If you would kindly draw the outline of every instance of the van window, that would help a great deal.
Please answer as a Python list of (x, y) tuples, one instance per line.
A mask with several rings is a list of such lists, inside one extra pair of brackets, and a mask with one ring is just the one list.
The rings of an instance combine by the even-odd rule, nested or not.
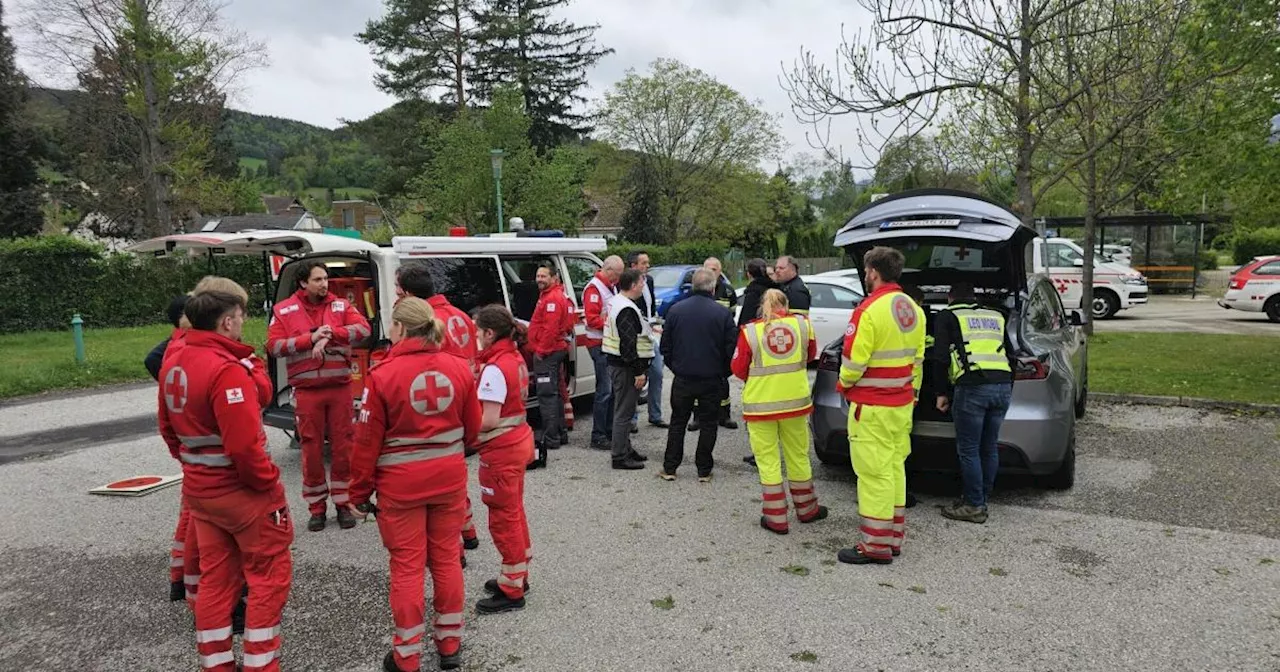
[(1047, 266), (1051, 268), (1076, 268), (1076, 260), (1083, 262), (1083, 256), (1068, 246), (1060, 244), (1046, 243), (1044, 246), (1046, 262)]
[(506, 306), (505, 296), (496, 260), (491, 257), (428, 257), (422, 260), (430, 270), (437, 292), (444, 295), (455, 307), (471, 315), (480, 307), (495, 303)]
[(576, 305), (580, 307), (582, 303), (582, 295), (586, 286), (600, 269), (600, 264), (594, 260), (587, 257), (567, 256), (563, 259), (568, 270), (569, 282), (571, 286), (572, 294), (576, 300)]
[(544, 255), (499, 255), (508, 294), (511, 298), (511, 310), (514, 316), (522, 320), (530, 321), (541, 293), (536, 284), (536, 277), (539, 267), (546, 264), (559, 271), (559, 267), (553, 257)]

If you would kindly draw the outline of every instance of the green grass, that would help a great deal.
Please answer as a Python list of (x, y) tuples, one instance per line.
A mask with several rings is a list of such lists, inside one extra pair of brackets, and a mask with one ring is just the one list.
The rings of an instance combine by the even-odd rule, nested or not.
[[(73, 338), (70, 331), (50, 331), (0, 335), (0, 351), (7, 354), (5, 366), (0, 368), (0, 399), (59, 390), (83, 388), (109, 384), (150, 380), (142, 361), (152, 348), (172, 331), (168, 324), (143, 327), (99, 329), (89, 329), (84, 332), (86, 363), (82, 366), (76, 364)], [(259, 348), (265, 340), (265, 321), (259, 317), (246, 322), (245, 339)]]
[(1228, 401), (1279, 404), (1280, 386), (1273, 384), (1280, 376), (1280, 359), (1274, 355), (1280, 348), (1280, 339), (1269, 336), (1258, 336), (1174, 333), (1109, 333), (1092, 336), (1089, 346), (1089, 378), (1091, 391), (1130, 394), (1195, 397)]
[(239, 165), (242, 170), (248, 169), (256, 172), (259, 168), (268, 162), (264, 159), (247, 157), (239, 157)]

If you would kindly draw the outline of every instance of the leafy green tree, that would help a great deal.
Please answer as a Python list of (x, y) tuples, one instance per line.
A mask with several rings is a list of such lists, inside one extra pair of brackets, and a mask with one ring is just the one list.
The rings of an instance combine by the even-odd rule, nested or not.
[(358, 38), (373, 49), (376, 63), (382, 70), (374, 79), (380, 89), (401, 99), (427, 99), (432, 90), (445, 89), (444, 101), (452, 104), (459, 113), (465, 110), (468, 102), (467, 88), (477, 46), (475, 20), (476, 0), (385, 0), (385, 15), (369, 22)]
[(43, 216), (41, 211), (40, 182), (34, 154), (37, 148), (34, 136), (21, 117), (27, 102), (25, 79), (16, 67), (13, 44), (3, 23), (3, 5), (0, 3), (0, 158), (0, 223), (0, 237), (24, 236), (39, 233), (43, 225)]
[(646, 161), (641, 160), (635, 164), (623, 183), (623, 188), (629, 195), (627, 208), (622, 221), (622, 239), (628, 242), (650, 244), (661, 244), (665, 243), (661, 236), (661, 196), (654, 172)]
[(753, 102), (700, 70), (692, 69), (675, 60), (661, 59), (652, 62), (648, 76), (631, 71), (606, 94), (599, 124), (605, 138), (623, 148), (638, 151), (650, 159), (662, 194), (664, 240), (678, 242), (686, 209), (694, 199), (731, 176), (737, 175), (776, 155), (782, 143), (775, 117), (764, 111), (758, 101)]
[(579, 26), (557, 16), (571, 0), (482, 0), (482, 6), (475, 12), (478, 46), (471, 74), (472, 92), (480, 100), (495, 101), (498, 89), (515, 83), (522, 95), (525, 112), (530, 118), (529, 139), (540, 153), (590, 130), (588, 118), (574, 109), (587, 101), (581, 92), (588, 86), (586, 72), (613, 49), (599, 47), (593, 40), (597, 25)]

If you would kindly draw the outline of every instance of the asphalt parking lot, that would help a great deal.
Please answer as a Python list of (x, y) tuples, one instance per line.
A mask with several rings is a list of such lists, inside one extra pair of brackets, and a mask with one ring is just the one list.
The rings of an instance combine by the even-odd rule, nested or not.
[(1148, 304), (1121, 311), (1112, 319), (1095, 321), (1095, 330), (1100, 333), (1115, 332), (1184, 332), (1218, 334), (1268, 335), (1280, 336), (1280, 324), (1270, 322), (1263, 313), (1224, 309), (1216, 305), (1216, 299), (1204, 296), (1193, 299), (1186, 297), (1164, 296), (1153, 296)]
[[(818, 467), (818, 495), (832, 517), (779, 538), (758, 528), (759, 494), (754, 472), (739, 459), (747, 453), (745, 431), (721, 431), (714, 482), (699, 485), (687, 463), (675, 483), (661, 482), (653, 472), (612, 472), (607, 455), (585, 449), (590, 422), (578, 425), (571, 445), (552, 453), (550, 469), (529, 474), (527, 496), (534, 546), (529, 605), (522, 613), (466, 617), (467, 671), (566, 670), (1280, 670), (1280, 421), (1182, 409), (1095, 405), (1080, 432), (1078, 487), (1067, 493), (1042, 492), (1017, 481), (1000, 483), (987, 525), (944, 521), (934, 508), (955, 496), (948, 478), (919, 479), (920, 505), (909, 511), (905, 555), (887, 568), (836, 565), (835, 551), (857, 539), (856, 498), (849, 471)], [(94, 497), (86, 490), (119, 477), (178, 471), (159, 440), (136, 419), (155, 399), (150, 386), (0, 407), (0, 446), (15, 457), (0, 469), (7, 504), (0, 539), (7, 567), (0, 577), (0, 669), (127, 671), (195, 668), (192, 623), (184, 605), (166, 602), (166, 555), (177, 509), (176, 488), (135, 499)], [(374, 524), (351, 531), (297, 532), (294, 585), (284, 623), (285, 670), (374, 672), (391, 641), (385, 556)], [(301, 513), (299, 459), (282, 434), (271, 429), (272, 454), (283, 470), (294, 511)], [(484, 531), (466, 573), (469, 606), (499, 563)], [(645, 426), (634, 443), (655, 464), (666, 432)]]

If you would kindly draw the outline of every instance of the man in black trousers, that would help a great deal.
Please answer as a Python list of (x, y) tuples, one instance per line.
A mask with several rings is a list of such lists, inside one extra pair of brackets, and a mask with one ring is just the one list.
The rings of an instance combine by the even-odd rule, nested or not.
[(710, 482), (713, 465), (712, 454), (717, 436), (722, 385), (730, 373), (730, 366), (737, 340), (737, 329), (730, 311), (714, 299), (717, 277), (711, 270), (699, 269), (692, 276), (693, 294), (673, 306), (667, 314), (660, 349), (666, 365), (675, 375), (670, 398), (672, 412), (663, 467), (658, 476), (667, 481), (675, 481), (676, 471), (683, 459), (685, 434), (690, 416), (696, 403), (701, 427), (695, 461), (700, 482)]

